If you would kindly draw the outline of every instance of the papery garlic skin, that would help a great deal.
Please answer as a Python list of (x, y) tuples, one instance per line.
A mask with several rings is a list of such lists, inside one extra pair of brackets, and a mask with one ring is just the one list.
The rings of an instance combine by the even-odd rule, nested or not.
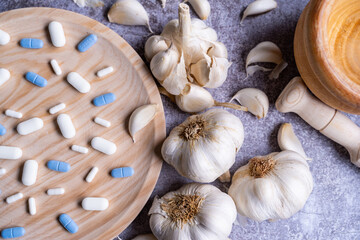
[[(232, 224), (236, 219), (236, 208), (234, 203), (230, 196), (222, 192), (216, 187), (207, 184), (191, 183), (184, 186), (176, 191), (167, 193), (161, 198), (156, 197), (149, 212), (150, 218), (149, 224), (152, 231), (156, 238), (160, 240), (227, 240), (232, 228)], [(188, 203), (177, 216), (172, 214), (172, 210), (177, 210), (176, 203), (180, 204), (184, 202)], [(173, 204), (170, 204), (171, 200)], [(191, 214), (186, 214), (188, 212)]]
[(149, 22), (149, 18), (147, 13), (143, 6), (136, 0), (118, 0), (117, 2), (113, 4), (108, 13), (108, 18), (110, 22), (115, 23), (126, 25), (142, 25), (148, 27), (149, 31), (152, 32)]
[(185, 0), (185, 2), (189, 2), (194, 9), (196, 13), (202, 20), (206, 20), (210, 14), (211, 8), (209, 3), (208, 0)]
[(74, 3), (78, 5), (76, 6), (83, 7), (88, 7), (86, 6), (93, 7), (103, 7), (104, 5), (104, 3), (100, 0), (73, 0)]
[(236, 154), (242, 145), (244, 138), (244, 130), (241, 120), (234, 115), (222, 109), (211, 109), (202, 114), (190, 116), (181, 124), (173, 129), (163, 144), (161, 151), (164, 159), (167, 163), (171, 165), (183, 176), (198, 182), (204, 183), (213, 181), (227, 171), (232, 166), (235, 161)]
[(237, 210), (240, 215), (245, 216), (257, 221), (285, 219), (290, 217), (303, 208), (313, 188), (313, 179), (308, 165), (305, 159), (298, 153), (291, 151), (283, 151), (279, 153), (273, 153), (266, 156), (259, 156), (251, 159), (247, 165), (239, 168), (233, 176), (232, 183), (229, 190), (229, 194), (233, 199), (237, 207)]

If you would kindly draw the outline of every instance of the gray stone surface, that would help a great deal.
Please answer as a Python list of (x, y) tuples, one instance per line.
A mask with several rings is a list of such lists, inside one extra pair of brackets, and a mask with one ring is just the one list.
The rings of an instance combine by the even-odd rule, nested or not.
[[(279, 7), (269, 13), (254, 17), (250, 17), (245, 21), (243, 27), (239, 25), (240, 14), (252, 0), (224, 0), (220, 1), (210, 0), (212, 12), (206, 23), (212, 27), (218, 32), (219, 38), (227, 46), (232, 64), (227, 81), (219, 88), (211, 91), (217, 101), (228, 101), (233, 94), (238, 90), (245, 87), (254, 87), (262, 89), (269, 97), (271, 105), (268, 116), (262, 120), (258, 120), (249, 113), (239, 112), (229, 110), (242, 120), (245, 130), (245, 140), (234, 165), (231, 169), (232, 173), (255, 155), (262, 155), (279, 150), (276, 140), (276, 135), (281, 123), (291, 122), (307, 153), (313, 160), (310, 165), (314, 178), (314, 189), (304, 208), (299, 212), (289, 219), (275, 222), (266, 222), (259, 223), (249, 220), (245, 226), (234, 226), (230, 238), (237, 239), (360, 239), (360, 170), (350, 163), (347, 151), (342, 147), (331, 141), (313, 129), (297, 116), (293, 114), (282, 114), (276, 111), (274, 104), (277, 97), (291, 78), (298, 75), (293, 54), (293, 39), (296, 23), (308, 0), (277, 0)], [(109, 23), (105, 15), (113, 2), (106, 0), (104, 8), (79, 8), (70, 0), (0, 0), (0, 12), (26, 7), (55, 7), (69, 10), (83, 14), (93, 18), (111, 28), (124, 38), (143, 58), (143, 50), (145, 42), (149, 35), (145, 27), (137, 27), (123, 26)], [(278, 80), (269, 80), (265, 74), (259, 73), (245, 80), (244, 60), (250, 49), (260, 42), (266, 40), (272, 41), (280, 46), (289, 65)], [(178, 175), (176, 171), (168, 165), (164, 163), (159, 180), (149, 201), (134, 222), (119, 236), (123, 239), (131, 239), (137, 235), (150, 232), (147, 213), (155, 195), (163, 195), (169, 191), (175, 190), (190, 181)], [(167, 7), (163, 10), (158, 0), (140, 0), (149, 13), (152, 28), (156, 33), (160, 33), (164, 25), (170, 20), (177, 17), (177, 5), (179, 1), (168, 0)], [(178, 110), (175, 105), (163, 98), (168, 132), (175, 126), (182, 122), (188, 115)], [(360, 126), (360, 116), (349, 115), (352, 120)], [(227, 188), (218, 182), (213, 183), (223, 190)]]

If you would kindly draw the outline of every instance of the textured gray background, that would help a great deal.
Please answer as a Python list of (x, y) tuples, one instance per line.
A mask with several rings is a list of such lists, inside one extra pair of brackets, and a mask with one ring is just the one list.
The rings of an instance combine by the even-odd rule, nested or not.
[[(290, 79), (298, 75), (293, 54), (293, 39), (296, 23), (308, 0), (277, 0), (279, 7), (267, 14), (248, 18), (241, 27), (239, 23), (240, 14), (252, 0), (210, 0), (212, 11), (210, 16), (206, 23), (217, 31), (220, 39), (227, 46), (229, 53), (229, 57), (233, 64), (230, 69), (227, 81), (219, 88), (211, 91), (217, 101), (228, 101), (233, 94), (238, 90), (245, 87), (255, 87), (263, 90), (269, 97), (271, 105), (268, 115), (264, 120), (258, 120), (249, 113), (230, 111), (236, 115), (242, 120), (245, 130), (245, 140), (234, 165), (231, 169), (231, 173), (244, 164), (252, 157), (256, 155), (264, 155), (274, 151), (280, 151), (275, 138), (281, 122), (291, 122), (307, 153), (313, 160), (310, 164), (315, 184), (314, 189), (304, 208), (298, 213), (289, 219), (275, 222), (265, 222), (259, 223), (248, 220), (247, 226), (234, 226), (230, 238), (237, 239), (360, 239), (360, 170), (350, 163), (348, 153), (344, 148), (329, 140), (313, 129), (297, 116), (293, 114), (280, 114), (274, 107), (275, 100)], [(69, 10), (86, 15), (104, 24), (114, 30), (120, 35), (143, 57), (143, 50), (145, 42), (149, 35), (145, 27), (123, 26), (109, 23), (106, 14), (114, 0), (106, 0), (104, 8), (79, 8), (70, 0), (0, 0), (0, 12), (23, 7), (55, 7)], [(266, 40), (273, 41), (282, 49), (284, 56), (289, 65), (278, 80), (269, 80), (265, 74), (259, 73), (245, 80), (244, 60), (250, 49), (260, 42)], [(156, 187), (148, 203), (133, 223), (119, 236), (123, 239), (131, 239), (137, 235), (150, 232), (147, 213), (155, 195), (163, 195), (169, 191), (177, 189), (189, 181), (178, 175), (176, 171), (165, 163)], [(177, 17), (177, 6), (180, 1), (168, 0), (167, 7), (163, 10), (158, 0), (140, 0), (149, 13), (151, 26), (156, 33), (160, 33), (164, 25), (170, 20)], [(180, 111), (171, 103), (163, 97), (168, 132), (175, 126), (181, 123), (188, 115)], [(360, 116), (349, 115), (351, 119), (360, 125)], [(214, 181), (214, 184), (224, 190), (226, 186)]]

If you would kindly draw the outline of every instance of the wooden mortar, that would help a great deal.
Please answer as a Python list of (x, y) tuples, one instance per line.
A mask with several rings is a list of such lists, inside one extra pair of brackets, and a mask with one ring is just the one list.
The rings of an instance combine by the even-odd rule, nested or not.
[(300, 73), (306, 84), (313, 93), (324, 102), (332, 107), (349, 113), (360, 114), (360, 0), (311, 0), (303, 12), (297, 25), (294, 42), (295, 59)]

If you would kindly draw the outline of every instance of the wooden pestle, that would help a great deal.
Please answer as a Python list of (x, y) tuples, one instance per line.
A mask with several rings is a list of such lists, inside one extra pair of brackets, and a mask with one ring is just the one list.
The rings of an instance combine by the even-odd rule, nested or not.
[(285, 113), (288, 112), (293, 112), (297, 114), (309, 124), (317, 130), (329, 138), (343, 146), (349, 151), (351, 162), (360, 168), (360, 128), (345, 115), (326, 105), (311, 94), (300, 77), (294, 77), (289, 83), (282, 92), (278, 98), (275, 105), (278, 111)]

